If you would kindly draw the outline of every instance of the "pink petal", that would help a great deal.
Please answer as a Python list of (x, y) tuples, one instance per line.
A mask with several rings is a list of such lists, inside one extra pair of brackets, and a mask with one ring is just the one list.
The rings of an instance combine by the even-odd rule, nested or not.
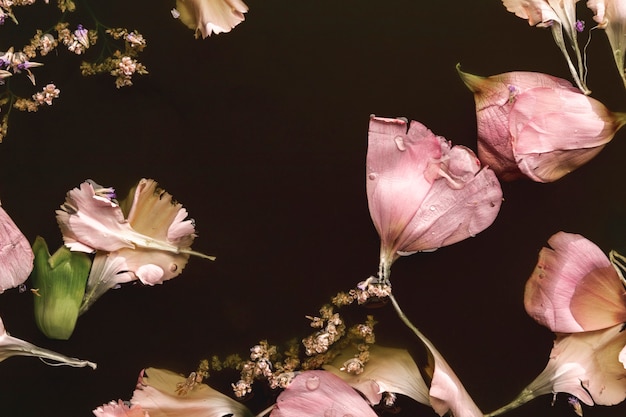
[(147, 411), (143, 410), (140, 406), (132, 405), (134, 406), (128, 406), (121, 400), (116, 401), (118, 402), (112, 401), (97, 408), (93, 410), (93, 414), (97, 417), (150, 417)]
[(614, 405), (623, 401), (626, 397), (626, 370), (619, 359), (626, 343), (626, 332), (622, 331), (623, 324), (619, 324), (610, 328), (591, 332), (558, 335), (551, 353), (549, 362), (543, 372), (525, 389), (534, 392), (536, 396), (555, 392), (564, 392), (575, 396), (587, 405)]
[(217, 34), (229, 31), (244, 20), (244, 15), (248, 10), (247, 4), (240, 0), (177, 0), (176, 7), (180, 14), (179, 19), (188, 27), (201, 33), (204, 39), (213, 33)]
[(492, 223), (498, 213), (502, 198), (501, 188), (493, 172), (487, 169), (480, 169), (480, 163), (471, 150), (464, 147), (452, 147), (444, 138), (436, 136), (420, 123), (412, 121), (407, 132), (407, 122), (401, 119), (389, 119), (372, 117), (370, 121), (369, 140), (367, 159), (367, 190), (370, 213), (381, 239), (381, 263), (389, 265), (399, 256), (397, 252), (410, 252), (434, 249), (460, 241), (481, 231)]
[[(451, 165), (460, 160), (471, 162), (473, 169), (465, 178), (456, 177), (459, 188), (444, 177), (436, 180), (411, 221), (398, 241), (400, 250), (404, 252), (425, 251), (432, 250), (455, 243), (474, 236), (491, 225), (497, 216), (502, 202), (502, 190), (494, 172), (486, 168), (479, 170), (480, 163), (470, 149), (455, 145), (448, 154), (449, 159), (447, 163)], [(450, 176), (454, 179), (454, 174), (450, 171)]]
[(87, 252), (92, 252), (98, 249), (108, 251), (114, 251), (123, 247), (134, 248), (133, 244), (126, 236), (133, 233), (130, 224), (126, 221), (120, 208), (116, 202), (96, 194), (95, 188), (103, 188), (92, 181), (86, 181), (80, 185), (80, 188), (75, 188), (67, 193), (66, 202), (61, 206), (61, 210), (56, 211), (58, 223), (63, 235), (64, 242), (70, 249)]
[(269, 417), (300, 417), (334, 415), (343, 416), (350, 415), (362, 417), (376, 417), (377, 415), (362, 397), (349, 385), (336, 375), (326, 371), (315, 370), (302, 372), (296, 376), (288, 387), (278, 396), (276, 404)]
[(542, 26), (548, 26), (551, 21), (559, 21), (558, 16), (545, 0), (503, 0), (504, 5), (508, 11), (513, 13), (520, 18), (528, 20), (529, 25), (533, 26), (537, 25)]
[(3, 293), (6, 289), (14, 288), (26, 281), (32, 271), (34, 255), (29, 243), (17, 226), (2, 207), (0, 207), (0, 293)]
[(560, 232), (551, 237), (548, 242), (551, 248), (542, 248), (537, 265), (526, 285), (524, 300), (527, 313), (541, 324), (556, 332), (569, 333), (606, 328), (618, 323), (626, 321), (626, 297), (619, 277), (606, 256), (596, 245), (579, 235)]
[(397, 240), (403, 232), (426, 196), (437, 174), (438, 162), (441, 157), (441, 145), (437, 137), (424, 126), (417, 122), (412, 122), (409, 127), (405, 120), (371, 117), (369, 127), (367, 159), (367, 194), (371, 217), (378, 232), (387, 258), (393, 258), (398, 248)]
[(566, 80), (540, 73), (530, 72), (512, 72), (486, 77), (482, 77), (462, 72), (458, 66), (457, 71), (467, 86), (474, 94), (476, 107), (478, 134), (478, 156), (482, 163), (493, 169), (500, 178), (507, 181), (513, 180), (523, 176), (517, 165), (513, 152), (511, 135), (509, 127), (509, 116), (517, 97), (532, 88), (541, 87), (551, 88), (557, 91), (565, 91), (580, 92)]
[(602, 103), (579, 92), (564, 90), (558, 92), (552, 88), (534, 88), (517, 95), (509, 116), (509, 125), (515, 159), (521, 171), (533, 180), (541, 182), (550, 182), (558, 179), (592, 159), (613, 137), (617, 130), (623, 125), (624, 121), (609, 111)]
[(177, 384), (186, 383), (186, 378), (173, 372), (161, 369), (150, 368), (141, 373), (131, 401), (132, 406), (140, 406), (149, 413), (150, 417), (222, 417), (228, 415), (235, 417), (253, 417), (253, 415), (244, 405), (217, 391), (204, 384), (198, 384), (185, 395), (181, 395), (176, 392)]

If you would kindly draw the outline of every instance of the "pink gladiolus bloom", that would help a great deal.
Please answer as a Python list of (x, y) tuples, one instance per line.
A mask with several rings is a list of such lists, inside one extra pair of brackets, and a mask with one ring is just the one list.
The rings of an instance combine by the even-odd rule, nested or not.
[(372, 116), (370, 120), (367, 159), (367, 192), (370, 214), (381, 239), (381, 277), (387, 278), (391, 264), (400, 256), (420, 251), (429, 251), (461, 241), (482, 231), (495, 220), (502, 201), (502, 191), (495, 175), (489, 168), (482, 168), (479, 161), (471, 150), (462, 146), (453, 146), (442, 137), (435, 135), (420, 123)]
[(595, 244), (580, 235), (560, 232), (551, 237), (548, 242), (551, 248), (543, 248), (540, 253), (537, 265), (526, 285), (524, 300), (527, 313), (541, 324), (558, 333), (570, 333), (605, 329), (626, 321), (626, 292), (621, 278), (605, 254)]
[(244, 14), (248, 11), (247, 5), (241, 0), (177, 0), (176, 5), (180, 20), (184, 24), (195, 31), (197, 37), (198, 31), (204, 39), (214, 33), (216, 34), (228, 32), (240, 23), (245, 20)]
[[(554, 40), (561, 51), (566, 60), (572, 76), (580, 90), (585, 94), (589, 94), (590, 92), (585, 84), (584, 78), (585, 74), (581, 52), (578, 46), (577, 37), (576, 3), (580, 0), (501, 0), (508, 11), (513, 13), (520, 18), (528, 20), (529, 25), (541, 27), (551, 28)], [(577, 62), (576, 67), (570, 57), (563, 33), (564, 31), (569, 42), (569, 46), (573, 49)]]
[(34, 255), (29, 243), (17, 226), (2, 207), (0, 207), (0, 294), (8, 289), (15, 288), (24, 282), (29, 276), (33, 268)]
[(177, 385), (185, 383), (187, 378), (166, 370), (150, 368), (141, 373), (131, 401), (133, 407), (138, 406), (149, 413), (149, 417), (222, 417), (228, 415), (235, 417), (253, 417), (253, 415), (244, 405), (217, 391), (204, 384), (199, 384), (185, 394), (179, 394), (176, 390)]
[(147, 411), (143, 410), (140, 406), (135, 405), (131, 406), (126, 405), (123, 401), (119, 400), (118, 402), (112, 401), (93, 410), (93, 414), (97, 417), (150, 417)]
[(596, 156), (626, 122), (626, 113), (612, 113), (600, 102), (581, 93), (565, 80), (539, 73), (527, 72), (511, 72), (489, 77), (480, 77), (458, 71), (467, 86), (474, 94), (476, 105), (478, 133), (478, 156), (482, 163), (488, 165), (504, 180), (511, 180), (524, 176), (538, 182), (552, 182), (581, 166)]
[(55, 364), (68, 365), (74, 367), (83, 367), (88, 366), (95, 370), (97, 365), (92, 362), (69, 357), (34, 345), (26, 341), (11, 336), (7, 333), (1, 318), (0, 321), (0, 362), (12, 356), (31, 356), (41, 358), (44, 362), (51, 361)]
[(269, 417), (294, 417), (336, 415), (341, 416), (349, 415), (363, 417), (376, 417), (377, 415), (363, 398), (349, 385), (337, 376), (330, 372), (317, 370), (303, 372), (297, 375), (286, 389), (278, 396), (276, 404)]
[(626, 52), (626, 2), (619, 0), (588, 0), (587, 5), (594, 13), (594, 20), (598, 23), (598, 27), (604, 29), (610, 44), (613, 54), (612, 54), (619, 73), (626, 86), (626, 79), (624, 55)]

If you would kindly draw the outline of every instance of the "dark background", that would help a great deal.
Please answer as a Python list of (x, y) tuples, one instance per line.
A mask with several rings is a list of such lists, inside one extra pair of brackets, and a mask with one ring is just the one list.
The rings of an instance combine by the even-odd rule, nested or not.
[[(46, 238), (52, 250), (62, 244), (54, 213), (68, 191), (88, 178), (116, 188), (122, 196), (142, 177), (154, 178), (183, 204), (197, 223), (195, 250), (218, 256), (215, 262), (192, 258), (180, 277), (154, 288), (133, 285), (105, 294), (79, 321), (71, 341), (50, 341), (38, 332), (33, 320), (32, 295), (12, 290), (0, 296), (0, 314), (10, 334), (62, 353), (98, 362), (98, 370), (48, 366), (33, 358), (13, 357), (0, 364), (0, 416), (48, 417), (89, 416), (94, 407), (114, 399), (130, 399), (139, 370), (150, 365), (188, 374), (204, 356), (246, 352), (262, 338), (276, 344), (311, 333), (306, 318), (336, 293), (377, 272), (379, 241), (368, 212), (364, 176), (369, 115), (404, 116), (421, 122), (440, 135), (476, 150), (474, 100), (455, 72), (457, 62), (466, 72), (488, 75), (517, 70), (539, 71), (570, 79), (566, 65), (549, 31), (530, 27), (495, 0), (438, 2), (408, 1), (246, 0), (250, 8), (246, 21), (229, 33), (201, 40), (169, 14), (174, 2), (112, 0), (90, 4), (100, 21), (109, 26), (140, 30), (149, 43), (140, 58), (151, 74), (137, 78), (133, 87), (116, 90), (112, 76), (80, 77), (80, 58), (61, 51), (44, 59), (45, 67), (34, 69), (38, 88), (53, 80), (62, 91), (59, 99), (36, 114), (12, 112), (8, 136), (0, 146), (0, 195), (2, 205), (32, 242), (38, 234)], [(536, 262), (537, 253), (551, 235), (560, 230), (582, 234), (605, 250), (626, 249), (625, 132), (621, 132), (594, 161), (552, 185), (521, 181), (503, 184), (505, 200), (494, 225), (476, 237), (437, 251), (401, 259), (393, 266), (394, 293), (410, 318), (441, 351), (484, 413), (507, 403), (545, 367), (554, 335), (525, 315), (522, 301), (524, 284)], [(589, 85), (594, 95), (614, 111), (626, 111), (626, 96), (603, 33), (595, 31), (589, 54)], [(0, 29), (0, 50), (23, 45), (36, 27), (49, 28), (59, 15), (50, 4), (15, 9), (21, 25), (8, 22)], [(419, 343), (388, 306), (376, 311), (378, 343), (415, 349)], [(547, 395), (511, 412), (509, 416), (573, 416), (563, 393), (552, 409)], [(626, 409), (622, 406), (585, 408), (585, 416), (622, 416)], [(436, 415), (428, 408), (402, 401), (401, 415)], [(94, 26), (80, 1), (69, 22)], [(226, 392), (237, 375), (219, 376), (209, 382)], [(36, 91), (13, 76), (12, 86), (29, 95)], [(591, 15), (580, 2), (579, 11), (591, 27)]]

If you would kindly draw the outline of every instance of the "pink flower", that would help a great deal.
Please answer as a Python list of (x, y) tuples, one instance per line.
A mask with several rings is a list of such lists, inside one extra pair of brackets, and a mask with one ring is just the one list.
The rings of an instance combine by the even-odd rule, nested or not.
[(574, 396), (587, 405), (614, 405), (626, 399), (626, 334), (623, 330), (626, 319), (626, 293), (622, 279), (610, 261), (597, 246), (580, 235), (558, 232), (549, 239), (550, 248), (542, 248), (536, 267), (526, 285), (524, 304), (530, 316), (556, 333), (556, 339), (547, 366), (535, 380), (525, 388), (515, 400), (488, 416), (493, 416), (521, 405), (539, 396), (552, 393), (564, 392)]
[(626, 293), (623, 282), (616, 270), (604, 253), (593, 243), (580, 235), (560, 232), (551, 237), (548, 242), (550, 246), (541, 250), (537, 264), (526, 285), (524, 300), (527, 313), (541, 324), (558, 333), (570, 333), (605, 329), (626, 321)]
[(70, 357), (39, 347), (28, 342), (14, 337), (8, 334), (1, 319), (0, 320), (0, 362), (12, 356), (31, 356), (40, 358), (45, 361), (51, 361), (55, 364), (68, 365), (74, 367), (83, 367), (88, 366), (95, 370), (97, 365), (95, 363)]
[(244, 20), (245, 20), (244, 14), (248, 11), (247, 5), (241, 0), (177, 0), (176, 4), (178, 16), (183, 24), (196, 31), (196, 36), (199, 31), (204, 39), (214, 33), (216, 34), (228, 32)]
[(414, 121), (409, 124), (406, 120), (372, 117), (370, 121), (367, 160), (367, 192), (370, 214), (381, 239), (380, 263), (383, 277), (387, 277), (390, 266), (399, 256), (421, 251), (429, 251), (458, 242), (479, 233), (491, 224), (497, 215), (502, 199), (502, 191), (494, 173), (487, 168), (483, 168), (471, 150), (462, 146), (453, 146), (443, 138), (435, 135), (423, 125)]
[(150, 417), (147, 411), (143, 410), (140, 406), (135, 405), (131, 406), (126, 405), (123, 401), (119, 400), (118, 402), (112, 401), (93, 410), (93, 414), (97, 417)]
[(149, 413), (149, 417), (222, 417), (228, 415), (235, 417), (253, 417), (253, 415), (244, 405), (217, 391), (204, 384), (198, 384), (184, 396), (176, 392), (177, 385), (186, 383), (186, 378), (167, 370), (148, 368), (141, 373), (131, 401), (132, 407), (139, 407)]
[(105, 292), (119, 284), (138, 279), (148, 285), (159, 284), (180, 275), (191, 254), (208, 259), (215, 259), (190, 249), (196, 235), (193, 220), (187, 218), (187, 211), (170, 194), (159, 188), (154, 180), (142, 179), (121, 204), (117, 202), (113, 188), (103, 188), (92, 181), (85, 181), (80, 187), (69, 192), (66, 201), (57, 212), (57, 218), (66, 246), (73, 250), (90, 252), (97, 251), (90, 273), (81, 312), (85, 312), (95, 300)]
[(0, 207), (0, 293), (3, 293), (6, 289), (15, 288), (27, 280), (33, 268), (34, 255), (29, 243), (17, 226), (2, 207)]
[(624, 37), (626, 36), (626, 2), (619, 0), (588, 0), (587, 5), (594, 13), (594, 19), (598, 24), (599, 28), (604, 29), (610, 44), (613, 54), (612, 54), (619, 73), (626, 86), (626, 80), (624, 54), (626, 54), (626, 42)]
[[(508, 11), (513, 13), (520, 18), (528, 20), (529, 25), (534, 26), (551, 28), (554, 40), (565, 58), (573, 78), (581, 91), (586, 94), (590, 93), (584, 81), (585, 74), (582, 56), (578, 46), (577, 37), (576, 3), (580, 0), (501, 0)], [(568, 46), (574, 51), (577, 65), (575, 66), (570, 57)], [(569, 45), (566, 45), (566, 39), (567, 38)], [(566, 37), (562, 36), (565, 31)]]
[(511, 72), (485, 78), (462, 72), (457, 66), (461, 78), (475, 95), (478, 131), (478, 156), (482, 163), (488, 165), (504, 180), (511, 180), (524, 176), (538, 182), (552, 182), (581, 166), (597, 155), (626, 121), (626, 114), (610, 112), (602, 103), (581, 93), (565, 80), (539, 73), (527, 72)]
[(363, 398), (349, 385), (331, 372), (318, 370), (303, 372), (297, 375), (286, 389), (278, 396), (276, 404), (269, 417), (294, 417), (336, 415), (341, 416), (350, 415), (362, 417), (376, 417), (377, 415)]

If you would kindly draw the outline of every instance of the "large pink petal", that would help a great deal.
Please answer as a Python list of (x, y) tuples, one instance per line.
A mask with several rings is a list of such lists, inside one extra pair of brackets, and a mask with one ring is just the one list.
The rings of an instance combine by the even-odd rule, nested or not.
[(33, 268), (34, 255), (29, 243), (17, 226), (2, 207), (0, 207), (0, 294), (8, 289), (17, 287), (25, 281), (29, 276)]
[(296, 376), (288, 387), (278, 396), (276, 404), (269, 417), (308, 417), (332, 415), (342, 416), (351, 415), (361, 417), (376, 417), (377, 415), (362, 397), (349, 385), (333, 373), (326, 371), (315, 370), (303, 372)]
[(491, 225), (497, 216), (502, 202), (502, 190), (494, 172), (487, 168), (480, 169), (480, 163), (471, 150), (461, 146), (454, 146), (447, 154), (447, 161), (442, 163), (443, 175), (435, 181), (411, 221), (398, 241), (399, 250), (403, 252), (428, 251), (452, 244), (474, 236)]
[(439, 139), (429, 130), (418, 122), (411, 122), (410, 127), (406, 120), (371, 117), (369, 127), (367, 162), (367, 193), (370, 213), (375, 226), (381, 238), (381, 243), (385, 258), (393, 258), (398, 248), (397, 241), (425, 198), (437, 174), (441, 151)]
[(553, 88), (558, 91), (565, 90), (579, 92), (569, 81), (545, 74), (533, 72), (510, 72), (488, 77), (482, 77), (463, 72), (457, 67), (459, 74), (466, 85), (474, 94), (476, 109), (478, 133), (478, 156), (482, 163), (495, 171), (498, 176), (504, 180), (513, 180), (522, 176), (515, 160), (511, 143), (511, 135), (509, 129), (509, 115), (517, 96), (532, 88), (541, 87)]
[(558, 16), (546, 0), (503, 0), (504, 5), (508, 11), (513, 13), (520, 18), (528, 20), (529, 25), (533, 26), (537, 25), (542, 26), (548, 26), (550, 22), (559, 20)]
[(611, 112), (600, 102), (583, 94), (566, 90), (556, 90), (552, 88), (539, 87), (528, 90), (521, 94), (517, 95), (509, 116), (509, 126), (515, 159), (521, 171), (535, 181), (548, 182), (556, 180), (590, 160), (611, 140), (618, 129), (623, 125), (624, 121)]
[(556, 332), (568, 333), (609, 327), (626, 319), (626, 301), (619, 277), (606, 256), (595, 244), (579, 235), (560, 232), (551, 237), (548, 242), (551, 248), (542, 248), (536, 267), (526, 285), (524, 300), (527, 313), (541, 324)]

